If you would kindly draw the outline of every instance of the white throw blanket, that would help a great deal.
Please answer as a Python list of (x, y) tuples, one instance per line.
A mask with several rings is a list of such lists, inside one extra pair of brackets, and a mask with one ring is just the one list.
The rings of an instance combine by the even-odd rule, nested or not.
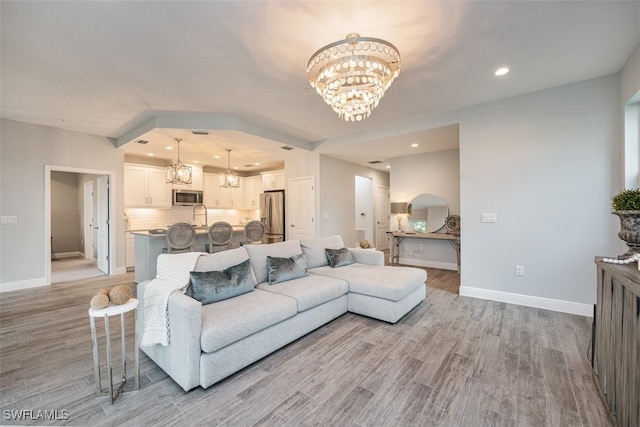
[(156, 278), (150, 281), (145, 288), (144, 297), (144, 330), (140, 346), (148, 346), (159, 344), (165, 346), (169, 344), (168, 312), (167, 314), (169, 296), (174, 292), (180, 290), (184, 292), (190, 280), (189, 272), (193, 271), (198, 258), (205, 253), (199, 252), (189, 252), (177, 254), (159, 254), (157, 261), (157, 273)]

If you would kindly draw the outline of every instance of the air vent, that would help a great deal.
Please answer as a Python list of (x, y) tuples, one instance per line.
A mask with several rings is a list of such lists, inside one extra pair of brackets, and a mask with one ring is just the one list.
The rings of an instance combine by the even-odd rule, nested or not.
[(367, 163), (372, 164), (379, 164), (383, 163), (382, 161), (378, 160), (373, 160), (375, 161), (370, 161)]
[(140, 139), (136, 141), (135, 142), (139, 144), (143, 144), (143, 145), (148, 143), (150, 141)]
[(198, 130), (191, 130), (192, 134), (197, 135), (209, 135), (209, 133), (208, 131)]
[(252, 167), (256, 166), (252, 164), (248, 164), (243, 166), (249, 168), (250, 167)]
[(287, 146), (282, 146), (281, 148), (284, 150), (290, 151), (294, 149), (293, 147)]

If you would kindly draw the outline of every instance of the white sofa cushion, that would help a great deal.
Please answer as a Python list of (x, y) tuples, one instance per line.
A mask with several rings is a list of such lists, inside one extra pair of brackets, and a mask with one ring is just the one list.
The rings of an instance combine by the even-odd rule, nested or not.
[(319, 275), (310, 275), (303, 277), (283, 282), (273, 285), (266, 283), (259, 284), (256, 288), (294, 298), (297, 302), (298, 312), (302, 312), (344, 295), (348, 292), (348, 285), (347, 281)]
[(212, 304), (202, 306), (202, 329), (200, 338), (202, 351), (208, 353), (213, 352), (281, 321), (296, 315), (297, 311), (297, 303), (295, 299), (274, 293), (256, 289), (255, 291)]
[(217, 271), (221, 271), (241, 263), (250, 257), (244, 247), (244, 246), (238, 248), (209, 254), (205, 254), (199, 257), (195, 265), (194, 271), (200, 272)]
[(257, 283), (260, 283), (268, 281), (268, 270), (266, 257), (268, 256), (286, 258), (302, 253), (299, 240), (290, 240), (271, 244), (255, 245), (245, 245), (243, 246), (249, 254), (253, 271), (254, 271)]
[(308, 238), (300, 240), (300, 245), (304, 254), (307, 256), (307, 265), (309, 269), (328, 265), (328, 260), (325, 251), (326, 248), (333, 249), (339, 249), (344, 247), (342, 237), (338, 235), (319, 238)]
[(425, 286), (426, 276), (426, 270), (407, 267), (374, 266), (361, 264), (357, 263), (337, 268), (332, 268), (328, 266), (310, 269), (309, 273), (342, 279), (349, 283), (349, 292), (353, 292), (394, 301), (398, 301), (416, 289), (421, 286)]

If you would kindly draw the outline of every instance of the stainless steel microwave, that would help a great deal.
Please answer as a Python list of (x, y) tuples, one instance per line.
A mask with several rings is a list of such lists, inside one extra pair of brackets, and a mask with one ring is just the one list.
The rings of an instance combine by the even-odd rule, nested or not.
[(191, 190), (173, 189), (172, 192), (173, 195), (172, 200), (172, 206), (192, 206), (198, 204), (203, 203), (203, 191), (195, 190)]

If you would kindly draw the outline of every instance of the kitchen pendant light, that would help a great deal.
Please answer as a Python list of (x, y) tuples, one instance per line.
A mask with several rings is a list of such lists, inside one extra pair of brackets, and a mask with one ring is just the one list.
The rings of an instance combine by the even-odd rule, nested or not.
[(166, 178), (166, 183), (184, 185), (192, 183), (192, 168), (183, 164), (180, 160), (180, 138), (174, 138), (177, 142), (178, 146), (178, 158), (176, 163), (166, 166), (165, 174)]
[(228, 166), (227, 170), (219, 175), (219, 187), (226, 188), (240, 188), (240, 183), (238, 174), (231, 170), (230, 165), (230, 155), (231, 149), (226, 149), (228, 156)]

